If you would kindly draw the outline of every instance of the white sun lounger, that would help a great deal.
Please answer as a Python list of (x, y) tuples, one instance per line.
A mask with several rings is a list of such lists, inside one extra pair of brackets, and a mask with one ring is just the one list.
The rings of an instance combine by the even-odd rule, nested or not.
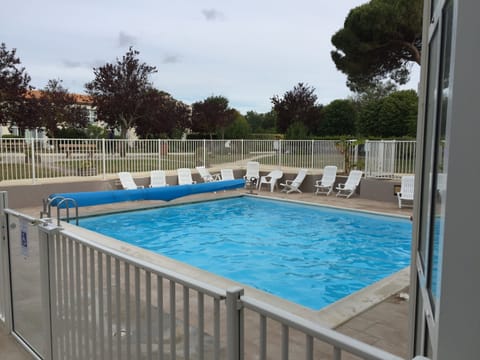
[(337, 192), (336, 196), (344, 196), (347, 198), (349, 198), (355, 193), (356, 189), (360, 183), (363, 173), (362, 171), (358, 170), (352, 170), (349, 175), (346, 182), (342, 184), (340, 184), (336, 187)]
[(178, 184), (181, 185), (189, 185), (197, 183), (195, 182), (197, 181), (193, 181), (191, 171), (189, 168), (179, 168), (178, 170), (177, 168)]
[(154, 187), (163, 187), (168, 186), (167, 182), (166, 181), (166, 176), (165, 171), (161, 170), (152, 170), (150, 173), (150, 183), (149, 187), (153, 188)]
[(128, 190), (132, 190), (145, 188), (142, 186), (137, 186), (130, 172), (120, 172), (119, 171), (118, 176), (123, 189)]
[(396, 194), (398, 198), (398, 204), (399, 208), (402, 208), (402, 202), (403, 202), (407, 201), (412, 203), (413, 206), (414, 194), (414, 175), (408, 175), (406, 176), (402, 176), (401, 181), (401, 186), (400, 191)]
[(251, 161), (247, 163), (247, 167), (245, 177), (245, 179), (251, 181), (252, 178), (255, 178), (255, 181), (258, 182), (260, 176), (259, 175), (259, 170), (260, 166), (259, 162)]
[(325, 166), (324, 170), (323, 171), (323, 175), (321, 180), (317, 180), (314, 186), (316, 187), (315, 195), (322, 194), (329, 195), (332, 193), (334, 184), (336, 179), (337, 170), (337, 166)]
[(221, 179), (224, 180), (234, 180), (234, 174), (232, 169), (221, 169)]
[(211, 174), (208, 169), (203, 166), (200, 166), (196, 167), (197, 172), (198, 171), (204, 182), (209, 182), (216, 181), (220, 179), (220, 174)]
[(303, 182), (307, 174), (308, 169), (301, 169), (294, 180), (287, 180), (283, 183), (279, 184), (284, 188), (280, 191), (282, 192), (286, 192), (288, 194), (292, 192), (297, 192), (301, 193), (302, 192), (299, 188)]

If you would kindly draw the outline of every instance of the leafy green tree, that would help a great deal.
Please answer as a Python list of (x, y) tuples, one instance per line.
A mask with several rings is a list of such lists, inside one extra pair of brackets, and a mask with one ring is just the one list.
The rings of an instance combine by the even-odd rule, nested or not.
[(15, 111), (10, 112), (9, 117), (9, 123), (16, 125), (23, 133), (27, 129), (31, 129), (41, 127), (43, 119), (41, 105), (38, 99), (32, 96), (31, 93), (26, 93), (23, 97), (16, 102), (14, 106), (16, 107)]
[(300, 122), (301, 121), (296, 121), (289, 126), (285, 134), (285, 138), (289, 140), (304, 140), (308, 138), (308, 130), (304, 123)]
[(391, 137), (401, 137), (405, 136), (416, 137), (416, 129), (418, 109), (418, 94), (413, 90), (401, 90), (393, 93), (386, 97), (383, 102), (378, 116), (381, 123), (384, 127), (384, 136)]
[(191, 127), (192, 131), (210, 135), (210, 139), (212, 139), (214, 134), (218, 134), (220, 138), (224, 138), (226, 128), (231, 125), (235, 117), (235, 110), (229, 108), (228, 98), (220, 96), (210, 96), (203, 101), (195, 102), (192, 106), (192, 117), (191, 119), (192, 123)]
[(115, 64), (108, 63), (98, 68), (93, 68), (95, 79), (85, 85), (87, 93), (92, 96), (94, 105), (97, 109), (97, 115), (100, 120), (105, 122), (113, 129), (119, 129), (122, 138), (126, 138), (127, 131), (142, 121), (149, 113), (149, 108), (151, 105), (151, 91), (153, 87), (148, 77), (157, 71), (156, 67), (141, 63), (138, 58), (139, 52), (130, 48), (120, 61), (118, 58)]
[(149, 98), (148, 103), (150, 104), (146, 111), (145, 117), (142, 121), (137, 123), (135, 128), (137, 135), (143, 138), (154, 138), (171, 137), (175, 134), (189, 128), (190, 112), (189, 107), (185, 104), (175, 99), (169, 94), (152, 88), (148, 93)]
[(256, 133), (264, 133), (269, 132), (271, 133), (276, 132), (276, 120), (277, 122), (276, 114), (273, 110), (267, 113), (258, 113), (254, 111), (250, 111), (246, 113), (245, 117), (251, 129), (251, 132)]
[(88, 124), (86, 130), (85, 128), (85, 132), (87, 136), (87, 138), (96, 139), (104, 138), (108, 138), (108, 133), (109, 133), (108, 129), (105, 128), (97, 125), (92, 124)]
[(250, 125), (249, 124), (245, 117), (241, 115), (238, 111), (235, 110), (234, 119), (230, 126), (227, 127), (225, 131), (225, 138), (230, 139), (243, 139), (248, 138), (251, 133)]
[(331, 136), (335, 136), (356, 135), (356, 122), (357, 112), (354, 103), (350, 100), (334, 100), (323, 108), (323, 115), (320, 129), (322, 135)]
[(273, 109), (277, 116), (277, 127), (279, 131), (285, 133), (290, 126), (296, 123), (302, 123), (308, 132), (314, 132), (318, 125), (320, 120), (320, 106), (316, 105), (317, 97), (314, 93), (316, 89), (302, 83), (300, 83), (291, 90), (286, 92), (282, 98), (276, 95), (271, 99), (273, 105)]
[(357, 123), (357, 131), (360, 135), (365, 137), (374, 136), (382, 136), (381, 133), (383, 130), (378, 125), (378, 114), (381, 108), (382, 103), (383, 99), (373, 99), (368, 102), (363, 104), (360, 111), (359, 111)]
[(359, 115), (358, 129), (361, 134), (365, 136), (384, 137), (400, 137), (409, 136), (414, 137), (416, 134), (416, 124), (418, 108), (418, 96), (414, 90), (403, 90), (395, 92), (380, 100), (373, 100), (363, 107)]
[(45, 128), (50, 137), (70, 137), (74, 138), (83, 137), (84, 129), (88, 124), (88, 122), (86, 110), (77, 104), (74, 95), (68, 93), (68, 90), (61, 85), (61, 80), (50, 80), (42, 91), (28, 91), (22, 98), (12, 122), (21, 129)]
[(338, 69), (347, 75), (347, 85), (355, 92), (384, 78), (388, 77), (400, 84), (404, 84), (408, 81), (412, 62), (420, 64), (421, 53), (422, 19), (423, 0), (371, 0), (370, 2), (355, 8), (350, 11), (344, 23), (344, 27), (335, 33), (331, 40), (336, 49), (331, 54), (332, 58)]
[(8, 50), (5, 43), (1, 43), (0, 46), (0, 124), (5, 125), (12, 123), (16, 123), (21, 117), (25, 111), (22, 107), (25, 100), (25, 95), (30, 88), (29, 84), (30, 80), (30, 76), (25, 72), (25, 68), (20, 67), (21, 61), (16, 55), (16, 49)]
[(62, 86), (62, 80), (49, 80), (46, 86), (40, 94), (38, 98), (40, 115), (40, 120), (36, 127), (46, 127), (48, 135), (55, 137), (59, 137), (59, 129), (65, 128), (84, 129), (88, 124), (87, 114), (85, 109), (77, 105), (75, 99), (74, 95), (70, 94), (67, 89)]
[(365, 104), (369, 103), (373, 100), (378, 100), (382, 99), (387, 96), (396, 91), (398, 91), (397, 85), (391, 81), (387, 81), (383, 82), (378, 81), (378, 82), (373, 83), (369, 86), (362, 88), (361, 91), (357, 92), (353, 98), (354, 103), (356, 104), (357, 108), (361, 108)]
[[(84, 139), (89, 137), (86, 131), (86, 129), (82, 129), (70, 127), (66, 128), (62, 128), (58, 129), (55, 133), (55, 137), (59, 138), (68, 139)], [(101, 137), (97, 137), (95, 138), (99, 138)]]

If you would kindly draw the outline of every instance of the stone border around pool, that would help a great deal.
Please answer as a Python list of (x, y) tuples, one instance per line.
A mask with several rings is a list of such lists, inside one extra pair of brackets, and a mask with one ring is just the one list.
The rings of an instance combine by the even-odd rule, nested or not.
[[(254, 288), (225, 278), (195, 267), (107, 236), (64, 222), (62, 222), (62, 227), (72, 233), (96, 241), (103, 245), (126, 254), (151, 263), (192, 278), (225, 289), (235, 286), (239, 286), (245, 289), (245, 295), (251, 296), (257, 299), (268, 303), (281, 309), (316, 322), (328, 328), (336, 328), (356, 316), (385, 300), (391, 296), (405, 290), (409, 285), (410, 278), (409, 273), (409, 266), (392, 275), (362, 289), (319, 310), (313, 310), (276, 296)], [(329, 207), (344, 210), (353, 211), (405, 218), (405, 216), (395, 215), (378, 212), (367, 211), (324, 205), (319, 205), (301, 201), (287, 200), (287, 202), (300, 203), (306, 205)], [(167, 203), (144, 207), (143, 209), (155, 208), (176, 205)], [(276, 201), (286, 201), (261, 196), (258, 197)], [(239, 194), (232, 196), (226, 196), (221, 198), (244, 196)], [(96, 215), (104, 214), (108, 212), (101, 212)], [(137, 208), (130, 211), (142, 210)], [(107, 213), (115, 213), (111, 211)]]

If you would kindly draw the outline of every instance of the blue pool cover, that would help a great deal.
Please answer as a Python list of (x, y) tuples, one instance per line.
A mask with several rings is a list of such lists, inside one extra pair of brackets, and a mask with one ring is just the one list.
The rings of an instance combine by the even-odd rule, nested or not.
[[(72, 199), (76, 202), (78, 207), (114, 203), (119, 202), (143, 200), (159, 200), (168, 201), (188, 195), (225, 190), (229, 190), (244, 187), (246, 181), (242, 179), (236, 179), (234, 180), (229, 180), (187, 185), (183, 185), (160, 187), (129, 190), (117, 190), (86, 192), (62, 193), (57, 193), (49, 195), (48, 199), (53, 199), (50, 205), (55, 206), (63, 199), (67, 198)], [(60, 207), (65, 208), (65, 201)], [(73, 207), (71, 203), (69, 207)]]

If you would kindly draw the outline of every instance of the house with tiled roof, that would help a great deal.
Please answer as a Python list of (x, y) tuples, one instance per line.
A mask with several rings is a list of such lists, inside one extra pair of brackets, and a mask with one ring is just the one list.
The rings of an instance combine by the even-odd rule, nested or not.
[[(94, 124), (98, 126), (103, 126), (97, 120), (97, 116), (95, 107), (93, 105), (93, 100), (90, 95), (82, 94), (74, 94), (70, 94), (74, 98), (76, 106), (80, 106), (86, 110), (86, 115), (90, 124)], [(16, 136), (21, 135), (19, 128), (14, 124), (9, 125), (0, 127), (0, 136), (7, 135), (14, 135)], [(34, 129), (30, 130), (25, 130), (25, 134), (24, 134), (26, 138), (42, 138), (44, 135), (42, 129)], [(38, 99), (42, 97), (44, 91), (40, 90), (31, 90), (26, 93), (25, 98), (34, 98)]]
[[(93, 105), (93, 101), (92, 97), (86, 94), (81, 94), (69, 93), (74, 99), (76, 105), (80, 106), (86, 110), (89, 123), (93, 123), (97, 122), (96, 110)], [(38, 99), (42, 97), (43, 91), (41, 90), (32, 90), (27, 92), (26, 97), (33, 97)]]

